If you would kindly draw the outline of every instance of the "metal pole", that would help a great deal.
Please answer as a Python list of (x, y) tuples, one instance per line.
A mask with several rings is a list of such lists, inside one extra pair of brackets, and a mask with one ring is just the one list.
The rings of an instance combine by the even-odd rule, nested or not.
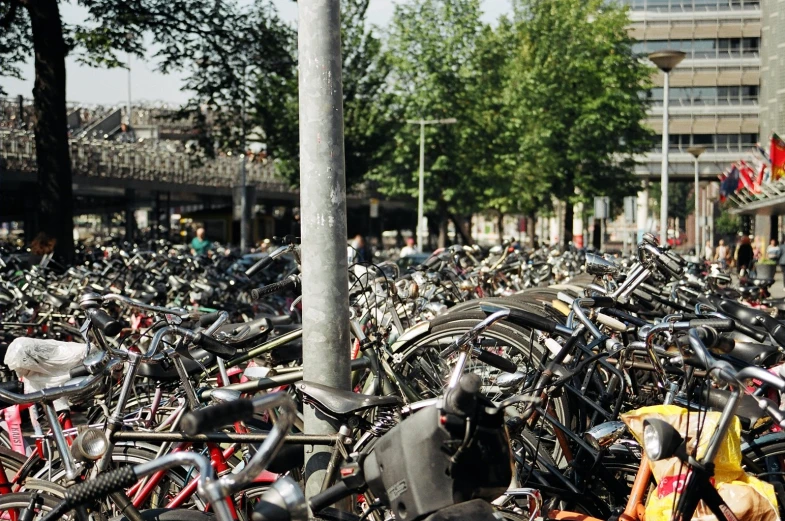
[(133, 243), (135, 239), (135, 230), (136, 226), (134, 210), (135, 210), (135, 190), (131, 188), (126, 188), (125, 191), (125, 240), (130, 243)]
[(701, 214), (700, 207), (700, 197), (699, 174), (699, 161), (698, 157), (695, 157), (694, 174), (694, 186), (695, 208), (694, 216), (695, 224), (695, 253), (696, 257), (700, 257), (700, 218)]
[(642, 187), (638, 195), (637, 227), (637, 231), (634, 242), (635, 244), (642, 236), (642, 235), (648, 231), (649, 205), (649, 182), (645, 178), (642, 183)]
[(242, 253), (248, 251), (249, 245), (249, 225), (246, 163), (246, 70), (244, 67), (243, 71), (241, 113), (241, 236), (240, 247)]
[(600, 219), (600, 253), (604, 252), (605, 238), (605, 219), (603, 218), (604, 219)]
[(660, 241), (662, 245), (667, 245), (668, 213), (668, 166), (669, 144), (668, 116), (669, 106), (669, 72), (665, 71), (664, 76), (663, 111), (662, 155), (661, 184), (661, 197), (660, 220)]
[(419, 162), (419, 178), (418, 201), (418, 219), (417, 223), (418, 233), (418, 249), (421, 253), (423, 251), (427, 235), (425, 228), (424, 217), (424, 137), (425, 121), (421, 120), (420, 122), (420, 139)]
[(131, 54), (127, 52), (127, 62), (128, 66), (127, 75), (127, 88), (128, 92), (127, 115), (127, 124), (130, 129), (131, 125), (132, 105), (131, 82)]
[[(302, 296), (304, 380), (346, 390), (350, 390), (350, 344), (348, 292), (347, 226), (343, 122), (340, 0), (298, 0), (298, 14), (300, 168), (302, 240)], [(306, 493), (309, 497), (318, 493), (331, 455), (325, 449), (306, 446)], [(335, 432), (329, 423), (316, 417), (313, 407), (305, 406), (304, 411), (305, 434), (331, 434)]]

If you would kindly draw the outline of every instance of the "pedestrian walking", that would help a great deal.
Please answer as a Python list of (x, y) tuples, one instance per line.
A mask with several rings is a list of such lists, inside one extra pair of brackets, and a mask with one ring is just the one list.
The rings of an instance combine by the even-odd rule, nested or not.
[(402, 258), (408, 256), (413, 255), (418, 252), (415, 247), (415, 241), (413, 237), (409, 237), (405, 239), (406, 246), (402, 247), (399, 255), (401, 259)]
[(725, 243), (725, 241), (721, 239), (716, 250), (715, 260), (719, 262), (722, 270), (726, 270), (729, 264), (731, 258), (730, 249)]
[(781, 255), (781, 249), (778, 245), (776, 239), (771, 239), (769, 245), (766, 250), (766, 258), (775, 262), (777, 264)]
[(737, 264), (736, 267), (741, 277), (747, 274), (751, 268), (754, 260), (754, 253), (749, 236), (744, 235), (742, 238), (736, 253), (736, 260)]
[(352, 241), (347, 251), (349, 264), (367, 262), (370, 260), (370, 256), (364, 240), (363, 236), (358, 234)]
[(199, 227), (196, 231), (196, 236), (192, 240), (190, 244), (191, 251), (193, 255), (203, 255), (207, 254), (212, 244), (206, 237), (206, 232), (203, 227)]
[(713, 260), (714, 256), (714, 250), (712, 246), (710, 241), (706, 241), (706, 242), (703, 249), (702, 257), (706, 262), (710, 262)]
[(780, 254), (777, 260), (780, 270), (783, 275), (783, 288), (785, 288), (785, 250), (785, 242), (780, 247)]

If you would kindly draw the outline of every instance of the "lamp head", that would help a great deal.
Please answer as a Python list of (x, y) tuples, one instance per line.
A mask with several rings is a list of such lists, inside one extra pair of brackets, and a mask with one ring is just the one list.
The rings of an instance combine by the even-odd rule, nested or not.
[(678, 65), (686, 56), (685, 52), (673, 50), (663, 50), (649, 54), (648, 58), (661, 70), (666, 73), (668, 73)]
[(706, 147), (702, 146), (692, 146), (687, 149), (688, 152), (696, 159), (698, 159), (701, 154), (706, 151)]

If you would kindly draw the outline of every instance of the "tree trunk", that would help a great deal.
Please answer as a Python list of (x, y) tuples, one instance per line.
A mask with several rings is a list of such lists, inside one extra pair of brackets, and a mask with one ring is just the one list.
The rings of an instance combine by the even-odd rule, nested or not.
[(566, 249), (572, 241), (573, 237), (574, 206), (567, 200), (565, 204), (564, 227), (564, 235), (562, 243)]
[(499, 244), (503, 244), (504, 242), (504, 234), (503, 236), (504, 228), (504, 215), (503, 213), (499, 211), (498, 213), (497, 220), (497, 225), (499, 237)]
[[(463, 244), (468, 245), (472, 245), (472, 240), (471, 235), (467, 234), (467, 230), (466, 221), (454, 214), (450, 213), (449, 218), (453, 223), (457, 232), (460, 236)], [(470, 229), (470, 220), (468, 228)]]
[(472, 223), (473, 215), (469, 213), (463, 221), (463, 237), (466, 241), (465, 244), (469, 245), (473, 245), (472, 228)]
[(448, 212), (444, 209), (440, 209), (439, 214), (438, 237), (438, 241), (437, 248), (444, 248), (447, 246), (448, 238)]
[(593, 223), (592, 244), (596, 251), (599, 252), (601, 247), (602, 240), (601, 235), (601, 230), (602, 228), (600, 219), (593, 219)]
[(536, 214), (533, 213), (526, 218), (526, 226), (527, 242), (529, 247), (534, 247), (534, 238), (536, 234)]
[[(66, 112), (66, 80), (65, 59), (67, 51), (63, 37), (63, 31), (57, 0), (27, 0), (24, 4), (30, 16), (35, 56), (35, 79), (33, 91), (35, 120), (34, 126), (38, 172), (39, 206), (38, 229), (56, 240), (55, 255), (62, 263), (71, 264), (74, 255), (72, 175), (69, 154)], [(28, 242), (33, 238), (27, 237)]]

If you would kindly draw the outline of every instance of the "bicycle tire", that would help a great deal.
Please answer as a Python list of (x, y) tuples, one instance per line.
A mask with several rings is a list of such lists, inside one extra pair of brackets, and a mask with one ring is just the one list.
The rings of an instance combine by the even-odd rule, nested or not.
[[(153, 509), (151, 510), (145, 510), (140, 512), (144, 521), (206, 521), (215, 519), (214, 514), (194, 510), (180, 509)], [(110, 521), (128, 521), (127, 516), (113, 517)]]
[(21, 454), (11, 449), (3, 447), (0, 447), (0, 462), (5, 470), (7, 478), (10, 482), (11, 480), (25, 464), (28, 458)]
[(780, 518), (785, 518), (785, 480), (785, 433), (780, 432), (763, 436), (742, 447), (742, 465), (746, 471), (773, 485), (777, 495)]
[[(20, 492), (0, 495), (0, 515), (10, 512), (15, 512), (18, 514), (19, 510), (26, 509), (28, 506), (32, 497), (32, 492)], [(35, 513), (45, 514), (51, 511), (60, 503), (60, 499), (58, 498), (39, 493), (39, 497), (43, 501)], [(73, 516), (62, 516), (63, 520), (73, 519)], [(37, 516), (33, 519), (40, 517), (41, 516)]]
[[(143, 507), (150, 509), (160, 508), (163, 503), (173, 490), (180, 490), (185, 486), (187, 477), (183, 469), (172, 468), (165, 471), (165, 477)], [(131, 445), (116, 445), (112, 455), (113, 469), (125, 465), (135, 465), (152, 461), (157, 457), (155, 452)], [(55, 484), (63, 482), (65, 478), (65, 471), (60, 467), (52, 472), (52, 480)], [(197, 494), (193, 494), (192, 500), (197, 509), (203, 509), (205, 505)], [(44, 468), (35, 475), (36, 481), (48, 478), (48, 469)]]
[[(415, 381), (416, 388), (423, 399), (440, 395), (443, 389), (448, 368), (438, 357), (438, 352), (463, 333), (477, 325), (486, 315), (478, 309), (443, 315), (433, 320), (429, 331), (408, 344), (401, 353), (395, 365), (396, 372), (405, 378), (410, 377)], [(545, 347), (532, 340), (532, 330), (504, 321), (499, 321), (486, 330), (481, 338), (489, 338), (499, 342), (504, 351), (496, 353), (507, 358), (513, 358), (521, 371), (526, 372), (538, 366), (546, 351)], [(467, 371), (480, 372), (484, 391), (493, 390), (493, 386), (487, 385), (499, 371), (480, 363), (468, 363)], [(545, 432), (539, 431), (541, 437), (547, 435), (547, 442), (553, 449), (548, 453), (558, 465), (567, 464), (562, 451), (551, 432), (549, 423), (545, 428)], [(571, 425), (571, 417), (566, 397), (551, 398), (558, 421), (565, 425)], [(498, 398), (486, 392), (490, 399)]]

